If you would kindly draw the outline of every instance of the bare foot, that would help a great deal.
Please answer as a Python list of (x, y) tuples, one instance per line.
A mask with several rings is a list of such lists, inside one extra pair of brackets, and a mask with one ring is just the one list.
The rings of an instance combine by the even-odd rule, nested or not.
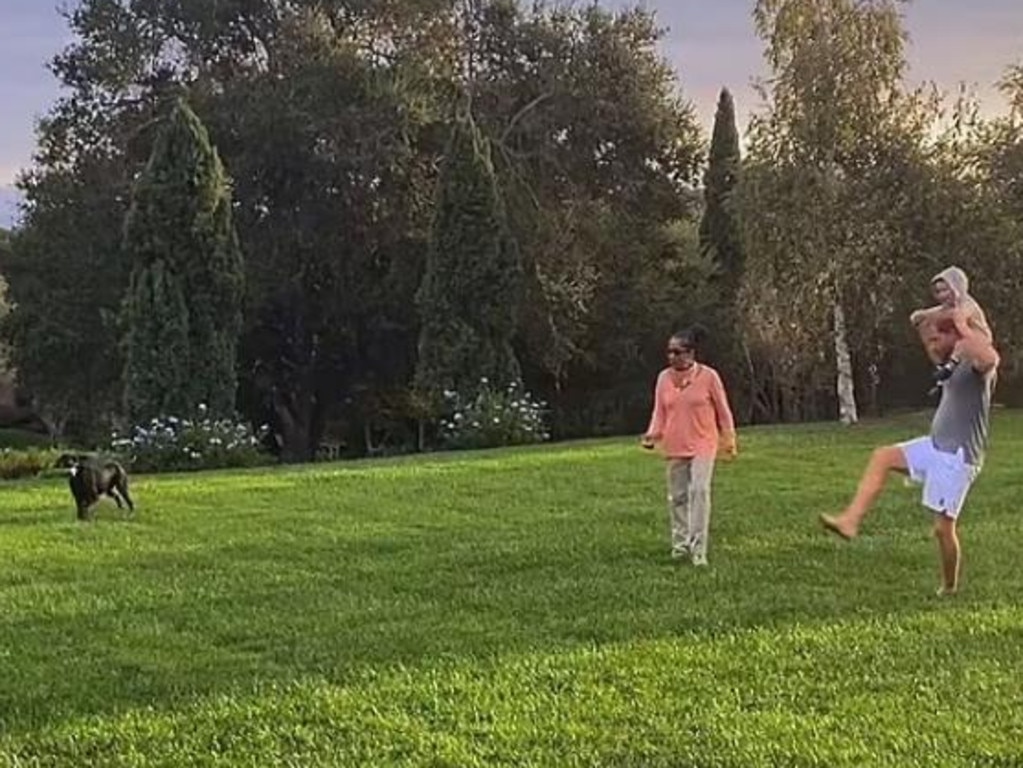
[(821, 514), (819, 518), (820, 522), (826, 530), (835, 534), (845, 540), (849, 540), (857, 536), (857, 528), (851, 525), (842, 520), (840, 516), (835, 517)]

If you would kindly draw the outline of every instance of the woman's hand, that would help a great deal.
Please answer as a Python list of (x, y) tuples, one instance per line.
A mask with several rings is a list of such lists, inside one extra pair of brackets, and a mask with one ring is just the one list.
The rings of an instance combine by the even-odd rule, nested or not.
[(738, 456), (737, 436), (733, 433), (724, 435), (721, 437), (721, 450), (727, 459), (734, 459)]

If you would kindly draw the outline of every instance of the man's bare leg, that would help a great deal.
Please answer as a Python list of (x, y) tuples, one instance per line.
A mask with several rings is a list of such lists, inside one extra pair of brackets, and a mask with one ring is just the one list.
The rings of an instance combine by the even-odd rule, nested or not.
[(820, 520), (826, 529), (846, 539), (854, 538), (858, 533), (860, 525), (884, 487), (889, 472), (907, 472), (907, 466), (904, 454), (900, 447), (893, 445), (879, 448), (874, 451), (862, 476), (854, 498), (842, 513), (836, 516), (821, 515)]
[(938, 594), (943, 596), (948, 595), (953, 595), (957, 593), (961, 560), (961, 551), (957, 531), (956, 520), (939, 514), (935, 519), (934, 534), (938, 544), (941, 568), (942, 584)]

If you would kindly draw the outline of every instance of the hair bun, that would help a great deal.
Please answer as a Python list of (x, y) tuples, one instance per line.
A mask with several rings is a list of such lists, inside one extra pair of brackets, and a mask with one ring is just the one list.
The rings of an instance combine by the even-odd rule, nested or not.
[(699, 323), (694, 323), (689, 329), (689, 333), (695, 345), (702, 346), (709, 334), (708, 328)]

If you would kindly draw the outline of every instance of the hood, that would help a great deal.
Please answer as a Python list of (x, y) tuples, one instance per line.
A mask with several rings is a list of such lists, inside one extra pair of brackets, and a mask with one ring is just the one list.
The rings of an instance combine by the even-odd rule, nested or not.
[(969, 293), (969, 281), (965, 272), (960, 267), (952, 266), (943, 270), (932, 278), (931, 283), (941, 280), (946, 282), (958, 298), (961, 298)]

